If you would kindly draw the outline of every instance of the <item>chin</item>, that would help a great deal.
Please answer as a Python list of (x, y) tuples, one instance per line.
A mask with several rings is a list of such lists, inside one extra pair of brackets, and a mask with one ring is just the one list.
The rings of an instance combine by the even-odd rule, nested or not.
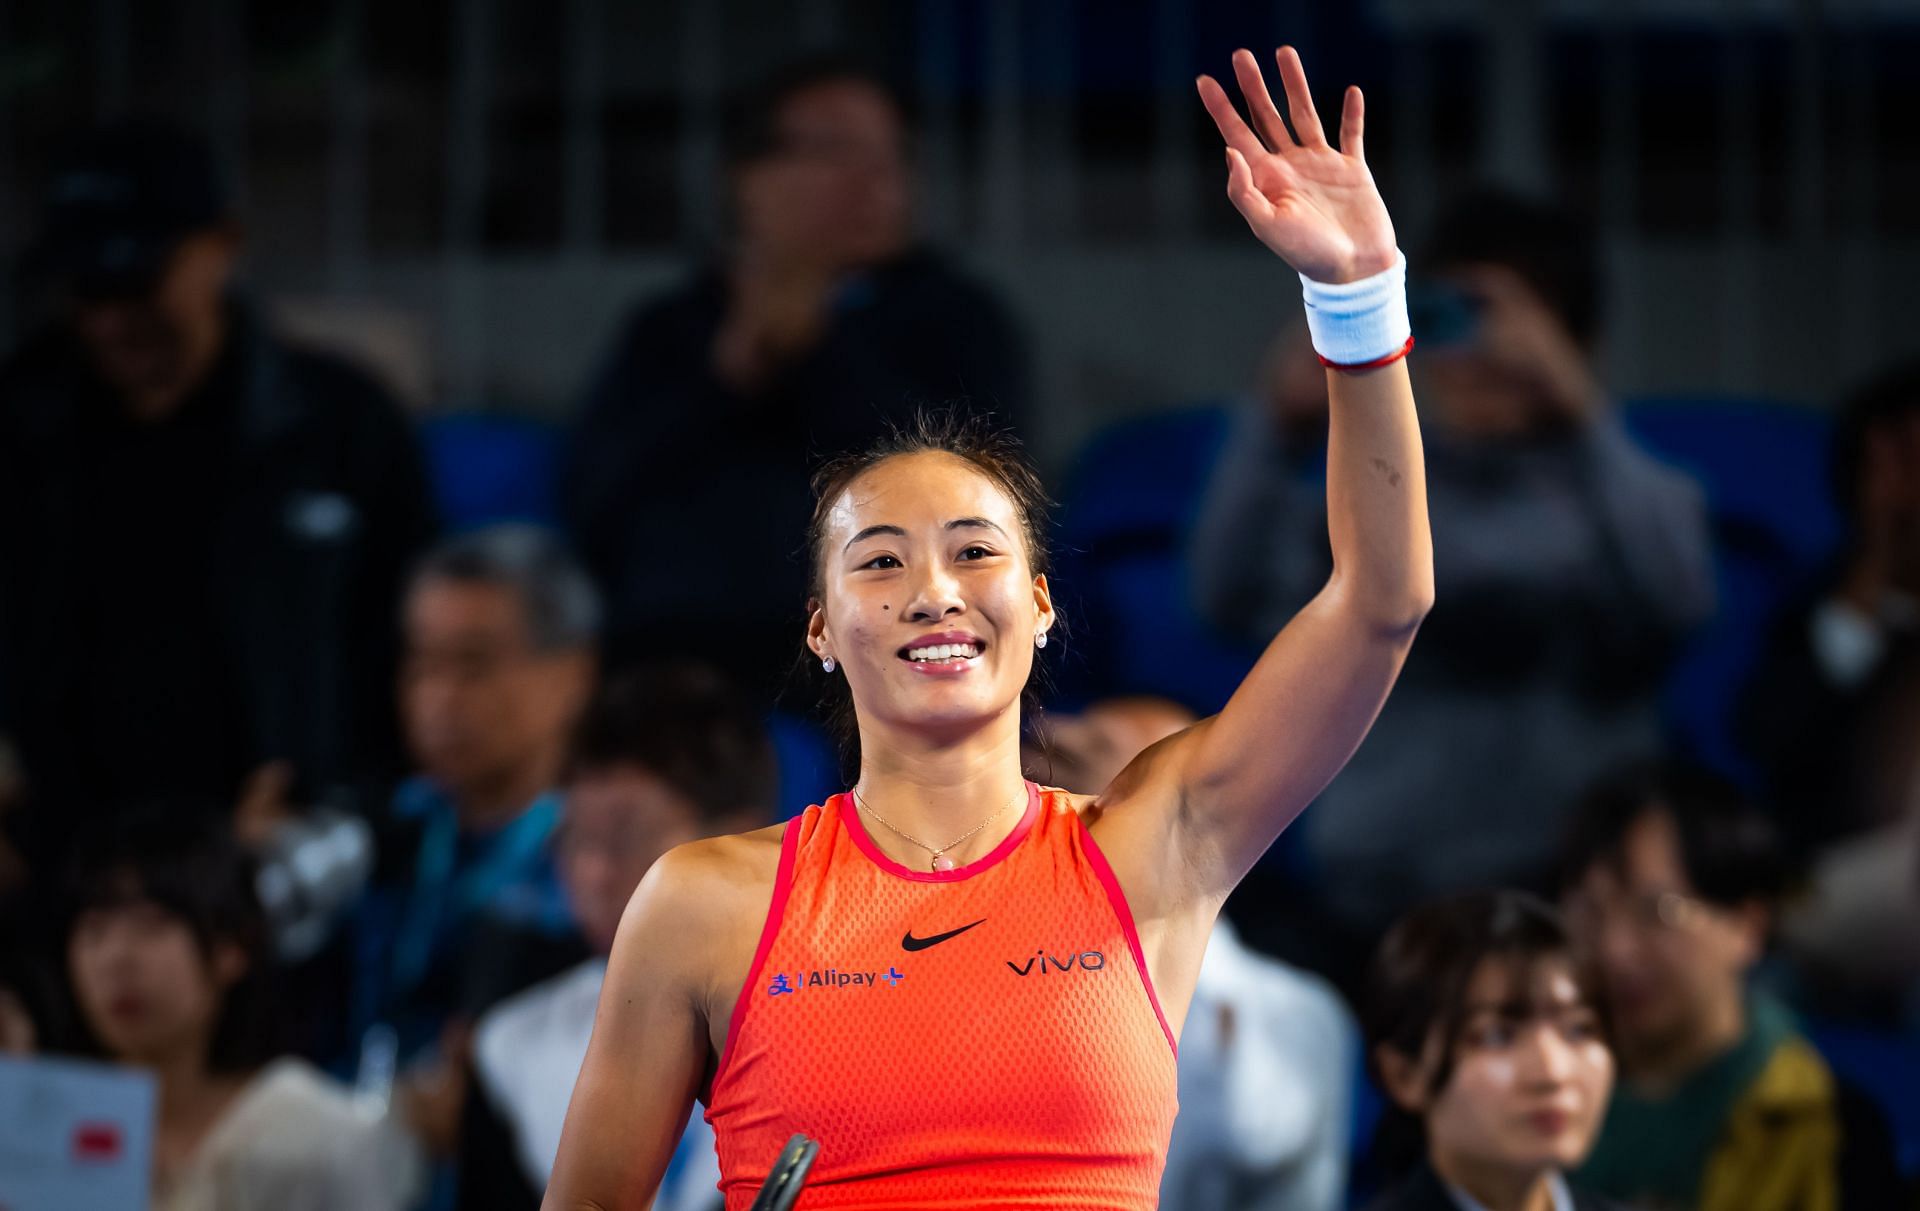
[(959, 687), (940, 687), (937, 693), (920, 695), (905, 701), (896, 700), (892, 718), (896, 724), (915, 729), (950, 730), (964, 730), (985, 725), (1002, 713), (1005, 705), (992, 701), (982, 701), (976, 694), (949, 692)]
[(1533, 1171), (1550, 1170), (1565, 1172), (1577, 1168), (1588, 1154), (1592, 1140), (1586, 1133), (1570, 1132), (1560, 1138), (1546, 1143), (1536, 1143), (1517, 1151), (1511, 1161), (1515, 1168)]

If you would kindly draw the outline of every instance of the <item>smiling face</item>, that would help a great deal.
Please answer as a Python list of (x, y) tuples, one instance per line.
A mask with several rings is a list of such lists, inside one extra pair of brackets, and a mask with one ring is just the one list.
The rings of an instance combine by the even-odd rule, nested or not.
[(832, 657), (844, 671), (863, 730), (874, 724), (956, 736), (1016, 712), (1033, 663), (1035, 637), (1054, 623), (1045, 577), (1034, 574), (1019, 510), (1009, 496), (970, 461), (942, 452), (923, 452), (890, 457), (858, 476), (833, 500), (816, 554), (822, 572), (806, 641), (818, 657)]

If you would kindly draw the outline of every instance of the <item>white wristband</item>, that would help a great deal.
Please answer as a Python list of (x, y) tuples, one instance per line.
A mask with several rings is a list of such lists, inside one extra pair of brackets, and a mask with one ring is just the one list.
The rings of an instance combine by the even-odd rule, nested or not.
[(1315, 351), (1328, 362), (1338, 365), (1363, 365), (1401, 352), (1411, 335), (1405, 284), (1407, 261), (1398, 251), (1393, 266), (1369, 277), (1342, 284), (1321, 283), (1301, 275), (1308, 324)]

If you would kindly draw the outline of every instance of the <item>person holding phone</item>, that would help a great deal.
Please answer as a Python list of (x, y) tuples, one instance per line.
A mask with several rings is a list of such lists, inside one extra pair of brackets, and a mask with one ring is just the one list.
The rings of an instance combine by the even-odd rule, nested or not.
[[(1416, 384), (1430, 432), (1429, 470), (1439, 605), (1373, 735), (1304, 826), (1320, 885), (1303, 893), (1295, 928), (1278, 905), (1267, 946), (1352, 988), (1374, 938), (1411, 904), (1464, 887), (1546, 885), (1564, 821), (1591, 780), (1659, 744), (1658, 691), (1678, 642), (1713, 610), (1714, 590), (1706, 511), (1697, 485), (1644, 453), (1625, 432), (1598, 378), (1602, 288), (1596, 241), (1582, 222), (1561, 209), (1507, 193), (1467, 195), (1445, 211), (1432, 235), (1411, 308), (1421, 345)], [(1312, 404), (1299, 354), (1283, 348), (1263, 401), (1237, 416), (1193, 535), (1194, 596), (1202, 614), (1228, 633), (1249, 638), (1268, 633), (1315, 593), (1330, 563), (1321, 468), (1310, 444)]]

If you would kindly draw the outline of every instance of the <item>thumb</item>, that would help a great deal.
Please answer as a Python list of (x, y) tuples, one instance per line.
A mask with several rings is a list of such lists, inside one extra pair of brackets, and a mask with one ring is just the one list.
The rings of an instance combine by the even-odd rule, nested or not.
[(1228, 147), (1226, 151), (1229, 173), (1227, 192), (1230, 199), (1243, 216), (1250, 220), (1271, 218), (1273, 211), (1272, 205), (1255, 186), (1251, 168), (1243, 155), (1235, 148)]
[(290, 763), (282, 760), (266, 762), (252, 771), (243, 784), (234, 807), (234, 818), (243, 831), (263, 831), (288, 813), (287, 799), (292, 787), (293, 772)]

